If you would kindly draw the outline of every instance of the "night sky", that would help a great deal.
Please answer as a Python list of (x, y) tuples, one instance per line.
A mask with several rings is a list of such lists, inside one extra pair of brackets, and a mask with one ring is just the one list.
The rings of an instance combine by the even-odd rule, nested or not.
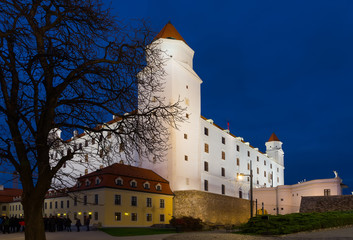
[(285, 155), (285, 184), (294, 184), (304, 179), (308, 180), (334, 177), (333, 170), (337, 171), (339, 175), (350, 188), (344, 191), (348, 195), (353, 187), (353, 160), (352, 156), (353, 116), (353, 1), (276, 0), (194, 1), (160, 1), (112, 1), (112, 12), (127, 21), (131, 19), (142, 18), (148, 20), (153, 30), (158, 33), (166, 23), (170, 20), (189, 45), (195, 51), (194, 68), (203, 81), (201, 88), (202, 96), (202, 115), (207, 118), (211, 118), (219, 125), (226, 128), (229, 121), (231, 133), (242, 137), (260, 150), (265, 151), (265, 143), (274, 131), (282, 142)]
[(221, 127), (226, 128), (229, 121), (231, 131), (234, 135), (242, 137), (253, 146), (265, 151), (265, 143), (274, 131), (282, 142), (285, 155), (285, 184), (294, 184), (304, 179), (308, 180), (334, 177), (333, 170), (337, 171), (339, 175), (350, 188), (345, 190), (345, 194), (349, 194), (353, 189), (353, 160), (352, 156), (353, 116), (353, 0), (328, 1), (322, 0), (252, 0), (214, 1), (184, 0), (172, 1), (162, 0), (148, 1), (144, 0), (124, 1), (115, 1), (105, 0), (106, 6), (112, 8), (112, 13), (128, 23), (134, 19), (146, 19), (157, 34), (169, 20), (195, 52), (194, 69), (203, 81), (201, 86), (202, 98), (202, 116), (213, 119)]

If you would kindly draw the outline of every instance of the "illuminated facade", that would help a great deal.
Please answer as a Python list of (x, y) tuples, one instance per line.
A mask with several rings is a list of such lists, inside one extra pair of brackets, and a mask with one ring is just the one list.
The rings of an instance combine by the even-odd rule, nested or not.
[(162, 176), (169, 180), (173, 191), (184, 190), (197, 190), (243, 198), (248, 198), (249, 188), (249, 183), (248, 179), (239, 180), (236, 175), (240, 173), (248, 174), (251, 161), (253, 171), (255, 187), (270, 187), (284, 184), (284, 155), (281, 142), (274, 133), (266, 143), (266, 153), (261, 152), (243, 139), (216, 125), (212, 119), (208, 119), (201, 116), (201, 87), (202, 81), (193, 69), (193, 58), (194, 52), (187, 44), (171, 23), (168, 23), (156, 37), (154, 42), (162, 51), (162, 56), (165, 60), (164, 70), (166, 74), (164, 78), (165, 86), (162, 96), (169, 102), (175, 102), (179, 99), (183, 100), (182, 104), (187, 109), (185, 115), (186, 121), (178, 124), (178, 129), (170, 128), (170, 142), (171, 148), (166, 157), (166, 161), (159, 163), (142, 162), (140, 166), (152, 169)]
[[(79, 178), (75, 187), (66, 192), (61, 192), (51, 191), (47, 196), (44, 202), (43, 211), (43, 217), (57, 216), (62, 217), (69, 217), (73, 220), (78, 217), (83, 222), (85, 216), (90, 217), (92, 225), (108, 227), (128, 227), (132, 226), (139, 227), (146, 227), (155, 224), (168, 224), (173, 212), (173, 194), (167, 181), (152, 171), (150, 170), (119, 164), (114, 164), (110, 166), (83, 176)], [(20, 197), (8, 197), (6, 202), (0, 203), (3, 215), (18, 217), (23, 216), (23, 209), (20, 201)]]

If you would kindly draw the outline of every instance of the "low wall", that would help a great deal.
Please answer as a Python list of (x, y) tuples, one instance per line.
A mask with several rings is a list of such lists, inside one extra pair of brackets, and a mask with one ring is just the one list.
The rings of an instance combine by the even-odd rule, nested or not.
[(320, 196), (306, 197), (302, 197), (300, 208), (300, 212), (306, 213), (309, 212), (318, 212), (339, 211), (344, 211), (353, 210), (353, 195), (342, 195), (340, 196)]
[(190, 216), (196, 218), (200, 218), (203, 222), (211, 224), (217, 224), (221, 225), (232, 224), (238, 224), (247, 222), (250, 216), (250, 201), (245, 199), (241, 199), (222, 195), (199, 191), (191, 190), (187, 191), (175, 191), (174, 204), (174, 217)]

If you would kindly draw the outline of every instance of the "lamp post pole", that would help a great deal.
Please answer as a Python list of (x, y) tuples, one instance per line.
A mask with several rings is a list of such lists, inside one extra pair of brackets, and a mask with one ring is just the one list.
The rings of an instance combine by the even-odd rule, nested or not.
[(252, 161), (250, 161), (250, 216), (252, 219), (253, 215), (253, 174), (252, 165)]

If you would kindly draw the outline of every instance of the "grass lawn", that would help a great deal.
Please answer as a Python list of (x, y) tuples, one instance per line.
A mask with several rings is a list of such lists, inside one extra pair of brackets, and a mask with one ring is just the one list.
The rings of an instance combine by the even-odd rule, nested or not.
[(144, 228), (101, 228), (100, 230), (110, 235), (115, 236), (129, 236), (146, 235), (163, 234), (176, 233), (176, 230), (174, 229), (164, 229)]
[(270, 215), (268, 220), (266, 219), (262, 219), (261, 216), (255, 217), (251, 219), (245, 224), (240, 227), (240, 233), (256, 234), (263, 235), (277, 235), (286, 234), (304, 231), (308, 231), (318, 229), (336, 227), (342, 226), (349, 225), (353, 224), (353, 211), (346, 211), (344, 212), (336, 212), (314, 213), (296, 213), (284, 215), (280, 215), (274, 216)]

